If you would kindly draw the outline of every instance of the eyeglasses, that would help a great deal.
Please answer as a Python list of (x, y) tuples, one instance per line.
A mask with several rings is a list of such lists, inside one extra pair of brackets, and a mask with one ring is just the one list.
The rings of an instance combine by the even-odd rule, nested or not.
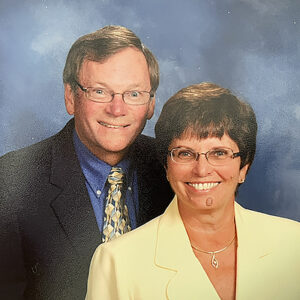
[(193, 163), (199, 159), (200, 155), (204, 155), (206, 158), (209, 164), (216, 166), (219, 166), (224, 165), (228, 163), (233, 159), (242, 155), (240, 154), (242, 153), (238, 152), (234, 153), (232, 149), (226, 148), (218, 148), (212, 149), (208, 151), (205, 153), (201, 153), (193, 151), (193, 150), (181, 147), (177, 147), (170, 150), (168, 153), (171, 157), (172, 161), (176, 163), (183, 164), (189, 164)]
[(92, 101), (102, 103), (108, 103), (112, 101), (115, 95), (119, 94), (122, 95), (123, 100), (126, 104), (133, 105), (142, 105), (147, 103), (151, 100), (150, 99), (154, 97), (154, 94), (150, 92), (144, 91), (135, 91), (137, 90), (130, 91), (126, 91), (123, 93), (113, 93), (110, 91), (106, 89), (98, 87), (88, 87), (86, 88), (84, 87), (76, 81), (76, 83), (83, 92), (85, 92), (87, 98)]

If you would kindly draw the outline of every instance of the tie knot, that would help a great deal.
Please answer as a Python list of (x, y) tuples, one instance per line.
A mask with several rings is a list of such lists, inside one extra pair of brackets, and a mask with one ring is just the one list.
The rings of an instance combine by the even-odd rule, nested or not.
[(108, 182), (111, 184), (122, 184), (123, 182), (124, 173), (120, 167), (113, 167), (110, 172), (108, 178)]

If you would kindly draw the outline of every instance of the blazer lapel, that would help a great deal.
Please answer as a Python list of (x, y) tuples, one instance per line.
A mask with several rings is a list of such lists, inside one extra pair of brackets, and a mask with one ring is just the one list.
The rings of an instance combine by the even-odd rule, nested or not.
[(157, 245), (155, 257), (155, 262), (158, 267), (169, 270), (171, 272), (170, 277), (171, 278), (167, 285), (167, 294), (170, 300), (189, 299), (191, 300), (196, 299), (220, 299), (211, 283), (201, 265), (195, 256), (190, 245), (189, 239), (178, 211), (177, 200), (176, 195), (172, 202), (160, 220), (157, 236)]
[(258, 270), (262, 270), (262, 266), (266, 269), (272, 269), (267, 267), (267, 264), (277, 263), (272, 261), (272, 247), (266, 240), (267, 235), (261, 234), (264, 228), (254, 222), (252, 222), (250, 217), (251, 212), (243, 208), (239, 204), (235, 203), (235, 217), (237, 232), (238, 243), (237, 256), (237, 271), (236, 294), (236, 299), (250, 299), (252, 295), (259, 295), (260, 286), (264, 291), (264, 282), (268, 279), (263, 277), (266, 276)]
[(52, 149), (52, 161), (50, 182), (61, 190), (60, 194), (54, 199), (50, 205), (57, 218), (59, 223), (67, 238), (73, 246), (81, 261), (84, 260), (89, 261), (92, 254), (101, 241), (101, 237), (93, 210), (85, 184), (85, 180), (83, 175), (74, 149), (72, 136), (73, 128), (72, 123), (69, 122), (67, 125), (57, 137), (57, 140)]

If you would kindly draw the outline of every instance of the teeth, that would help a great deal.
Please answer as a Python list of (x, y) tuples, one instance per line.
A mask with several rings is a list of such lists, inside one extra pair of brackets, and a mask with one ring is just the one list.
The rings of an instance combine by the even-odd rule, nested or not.
[(220, 183), (196, 183), (198, 184), (187, 183), (191, 186), (198, 190), (205, 190), (210, 189), (218, 185)]
[(126, 124), (125, 126), (123, 125), (114, 125), (105, 123), (101, 121), (99, 123), (104, 126), (110, 128), (115, 128), (126, 127)]

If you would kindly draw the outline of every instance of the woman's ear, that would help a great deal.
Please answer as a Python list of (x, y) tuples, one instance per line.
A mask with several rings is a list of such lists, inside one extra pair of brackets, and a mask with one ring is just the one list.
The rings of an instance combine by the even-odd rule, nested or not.
[(245, 166), (240, 169), (239, 176), (239, 183), (244, 183), (245, 179), (246, 179), (246, 175), (248, 171), (249, 167), (249, 164), (246, 164)]
[(169, 182), (167, 170), (167, 165), (168, 164), (164, 165), (164, 167), (166, 174), (166, 178)]

